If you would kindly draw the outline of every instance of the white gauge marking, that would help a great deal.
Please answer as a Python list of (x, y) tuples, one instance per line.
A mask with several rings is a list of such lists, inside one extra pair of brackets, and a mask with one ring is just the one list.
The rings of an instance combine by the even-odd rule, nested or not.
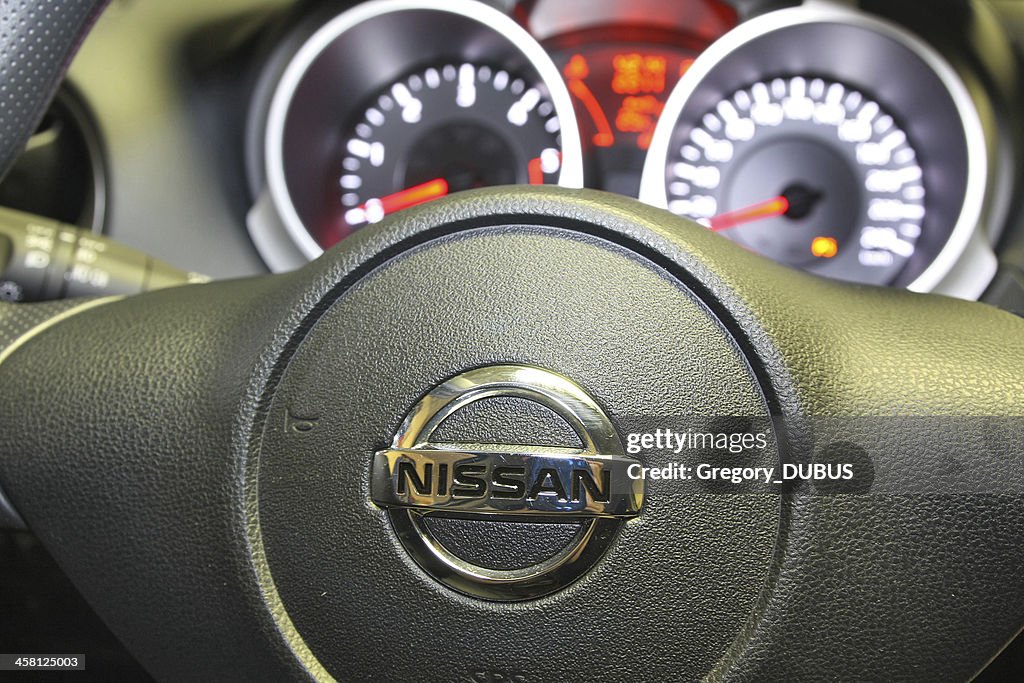
[(344, 217), (347, 224), (352, 226), (356, 226), (365, 223), (367, 219), (365, 210), (361, 208), (352, 208), (345, 212)]
[(915, 250), (914, 244), (901, 238), (896, 229), (891, 227), (866, 226), (861, 231), (860, 246), (864, 249), (879, 249), (888, 251), (905, 258), (912, 256)]
[(904, 223), (899, 226), (899, 231), (901, 235), (910, 239), (915, 240), (920, 236), (922, 230), (920, 224), (908, 223)]
[(920, 180), (923, 172), (919, 166), (914, 165), (896, 169), (881, 169), (871, 170), (867, 173), (865, 185), (867, 189), (874, 192), (891, 193), (899, 192), (906, 184)]
[(924, 198), (925, 194), (925, 188), (919, 185), (915, 185), (904, 188), (902, 192), (904, 199), (911, 200), (920, 200)]
[(790, 80), (790, 95), (783, 100), (783, 109), (787, 118), (793, 120), (810, 120), (814, 112), (814, 103), (810, 98), (806, 96), (806, 80), (801, 77), (796, 77)]
[(866, 267), (883, 268), (891, 266), (895, 260), (894, 254), (888, 251), (878, 250), (869, 250), (861, 249), (858, 253), (858, 260), (860, 264)]
[[(509, 109), (507, 113), (507, 120), (514, 125), (518, 127), (525, 125), (528, 120), (529, 113), (534, 109), (539, 102), (541, 97), (540, 91), (535, 88), (529, 88)], [(522, 82), (517, 79), (513, 84)]]
[(473, 106), (476, 101), (476, 69), (472, 64), (464, 63), (459, 68), (458, 86), (456, 92), (456, 102), (458, 106), (465, 108)]
[(720, 182), (721, 178), (720, 170), (714, 166), (701, 166), (697, 167), (687, 163), (679, 162), (674, 165), (673, 170), (674, 175), (678, 178), (689, 181), (695, 185), (702, 188), (711, 189), (717, 188)]
[(734, 150), (731, 142), (727, 140), (720, 140), (713, 137), (708, 131), (698, 128), (693, 131), (690, 136), (694, 143), (704, 150), (705, 157), (710, 161), (715, 162), (726, 162), (732, 159)]
[(402, 109), (402, 119), (406, 122), (412, 124), (418, 123), (422, 117), (422, 110), (423, 106), (422, 101), (412, 95), (408, 87), (404, 83), (398, 82), (392, 87), (391, 92), (396, 102)]
[(896, 222), (904, 220), (923, 220), (925, 213), (925, 207), (920, 204), (912, 204), (893, 199), (872, 199), (869, 205), (868, 216), (872, 221), (889, 222)]
[(669, 204), (669, 210), (677, 214), (700, 218), (710, 218), (717, 213), (717, 200), (713, 197), (705, 195), (695, 195), (691, 198), (674, 200)]
[(541, 152), (540, 159), (542, 172), (546, 174), (554, 174), (560, 168), (561, 162), (561, 154), (557, 149), (551, 148), (546, 148)]
[(363, 158), (369, 158), (370, 154), (370, 143), (363, 140), (355, 139), (350, 139), (347, 145), (347, 149), (350, 154)]
[(820, 101), (824, 93), (825, 88), (825, 84), (823, 80), (819, 78), (816, 78), (811, 81), (808, 92), (809, 97), (813, 100)]

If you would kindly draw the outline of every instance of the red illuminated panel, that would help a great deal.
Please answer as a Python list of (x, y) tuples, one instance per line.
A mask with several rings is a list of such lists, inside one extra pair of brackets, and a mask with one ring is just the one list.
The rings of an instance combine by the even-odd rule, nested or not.
[(643, 151), (648, 148), (668, 91), (693, 62), (692, 58), (681, 56), (678, 52), (646, 50), (642, 52), (600, 48), (585, 54), (573, 53), (562, 69), (569, 91), (592, 123), (591, 143), (596, 147), (608, 148), (618, 145), (634, 145)]

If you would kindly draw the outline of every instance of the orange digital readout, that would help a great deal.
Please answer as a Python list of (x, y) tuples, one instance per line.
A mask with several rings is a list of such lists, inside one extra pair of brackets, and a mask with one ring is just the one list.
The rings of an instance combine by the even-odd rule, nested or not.
[(693, 58), (662, 54), (609, 50), (596, 52), (589, 56), (579, 53), (572, 54), (563, 67), (563, 72), (568, 88), (578, 105), (592, 122), (591, 144), (595, 147), (612, 147), (626, 139), (643, 151), (649, 148), (653, 132), (663, 108), (666, 93), (693, 62)]
[(614, 93), (624, 95), (634, 95), (644, 93), (659, 94), (665, 92), (667, 63), (665, 57), (656, 55), (643, 55), (639, 53), (616, 54), (613, 58), (613, 75), (611, 87)]
[(639, 148), (645, 149), (649, 147), (655, 126), (665, 104), (652, 95), (624, 97), (615, 119), (615, 126), (620, 132), (639, 133), (637, 144)]

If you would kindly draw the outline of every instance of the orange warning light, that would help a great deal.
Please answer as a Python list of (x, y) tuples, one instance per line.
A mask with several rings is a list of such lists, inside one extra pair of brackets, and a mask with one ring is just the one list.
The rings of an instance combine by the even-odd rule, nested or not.
[(838, 244), (835, 238), (818, 236), (813, 239), (811, 245), (811, 251), (814, 256), (820, 258), (832, 258), (836, 256), (838, 252)]
[(659, 94), (665, 92), (667, 63), (665, 56), (651, 55), (642, 55), (638, 53), (616, 54), (613, 59), (613, 75), (611, 87), (614, 93), (625, 95), (635, 95), (641, 93), (652, 93)]
[(589, 67), (584, 56), (580, 54), (574, 54), (566, 65), (563, 71), (566, 78), (572, 80), (584, 80), (589, 74)]

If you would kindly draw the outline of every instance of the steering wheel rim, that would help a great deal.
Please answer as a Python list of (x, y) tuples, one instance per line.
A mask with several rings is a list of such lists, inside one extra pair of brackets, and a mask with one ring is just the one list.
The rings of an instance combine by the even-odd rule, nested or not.
[[(501, 188), (464, 194), (410, 210), (354, 237), (295, 273), (162, 291), (125, 300), (0, 307), (0, 425), (0, 482), (17, 509), (100, 613), (154, 675), (163, 678), (339, 677), (362, 675), (495, 676), (610, 678), (626, 670), (654, 680), (672, 671), (684, 678), (971, 677), (1020, 630), (1024, 586), (1017, 558), (1024, 536), (1018, 438), (1024, 407), (1024, 322), (982, 304), (827, 282), (768, 263), (664, 212), (603, 193), (542, 188)], [(809, 433), (827, 431), (876, 444), (869, 489), (834, 492), (805, 487), (771, 492), (772, 506), (738, 493), (728, 504), (749, 514), (749, 533), (700, 525), (695, 541), (726, 554), (695, 556), (681, 579), (733, 598), (699, 607), (673, 592), (696, 625), (731, 607), (733, 618), (705, 639), (680, 622), (611, 624), (597, 616), (624, 605), (599, 590), (629, 579), (607, 569), (631, 561), (638, 580), (669, 586), (662, 529), (677, 516), (649, 506), (604, 550), (597, 570), (559, 585), (548, 595), (500, 605), (454, 592), (410, 557), (370, 495), (368, 475), (351, 484), (350, 511), (319, 526), (300, 525), (292, 514), (315, 496), (277, 485), (288, 470), (265, 471), (284, 450), (268, 436), (268, 425), (357, 413), (331, 409), (339, 369), (315, 366), (316, 349), (333, 351), (331, 366), (348, 362), (337, 354), (360, 339), (404, 333), (376, 325), (351, 338), (353, 296), (411, 315), (431, 305), (453, 330), (476, 331), (476, 338), (447, 337), (448, 351), (400, 359), (410, 367), (403, 408), (381, 416), (378, 425), (394, 425), (433, 382), (492, 361), (544, 367), (586, 386), (623, 432), (642, 389), (601, 383), (616, 362), (599, 351), (625, 332), (608, 319), (586, 351), (602, 359), (589, 375), (563, 339), (531, 337), (530, 326), (495, 317), (517, 344), (505, 347), (479, 323), (497, 305), (527, 320), (547, 300), (563, 322), (577, 319), (566, 299), (598, 316), (663, 295), (701, 334), (681, 342), (676, 356), (650, 336), (632, 344), (636, 355), (617, 357), (629, 371), (663, 362), (687, 382), (667, 383), (665, 396), (692, 387), (691, 410), (703, 405), (743, 414), (728, 387), (748, 384), (777, 430), (780, 461), (811, 462)], [(359, 612), (317, 602), (294, 586), (346, 570), (294, 559), (286, 536), (304, 528), (328, 537), (349, 522), (377, 541), (379, 577), (405, 576), (409, 584), (385, 629), (363, 626), (365, 633), (392, 632), (392, 647), (333, 654), (315, 632), (359, 633)], [(9, 10), (27, 36), (51, 27), (48, 56), (29, 79), (21, 68), (10, 69), (13, 119), (0, 138), (8, 162), (33, 127), (80, 37), (104, 3), (80, 2), (57, 19), (32, 2)], [(659, 649), (627, 666), (580, 654), (581, 633), (608, 646), (646, 630), (683, 648)], [(386, 394), (399, 378), (364, 363), (347, 375), (370, 387), (364, 395)], [(524, 636), (561, 612), (581, 617), (578, 632)], [(373, 443), (362, 441), (348, 477), (393, 435), (380, 427)], [(459, 272), (478, 286), (475, 297), (442, 298)], [(367, 592), (388, 592), (390, 584), (368, 572), (346, 577)], [(416, 635), (417, 609), (438, 609), (438, 631)], [(973, 479), (945, 469), (972, 444)], [(648, 498), (675, 502), (670, 484), (646, 483)], [(364, 353), (377, 353), (410, 346), (370, 338)], [(646, 298), (609, 285), (621, 270)], [(505, 285), (498, 297), (481, 294), (486, 274)], [(325, 437), (306, 450), (330, 459), (334, 442)], [(696, 500), (725, 514), (720, 491)], [(726, 355), (736, 360), (729, 370), (705, 371)], [(451, 639), (445, 623), (476, 627)], [(589, 259), (607, 259), (606, 270), (588, 271)], [(448, 355), (450, 367), (424, 370), (425, 357), (442, 365)], [(317, 397), (290, 413), (303, 391)], [(474, 253), (488, 268), (453, 258)], [(378, 284), (397, 276), (406, 290)], [(13, 50), (12, 64), (31, 56)], [(501, 652), (497, 662), (477, 654)]]

